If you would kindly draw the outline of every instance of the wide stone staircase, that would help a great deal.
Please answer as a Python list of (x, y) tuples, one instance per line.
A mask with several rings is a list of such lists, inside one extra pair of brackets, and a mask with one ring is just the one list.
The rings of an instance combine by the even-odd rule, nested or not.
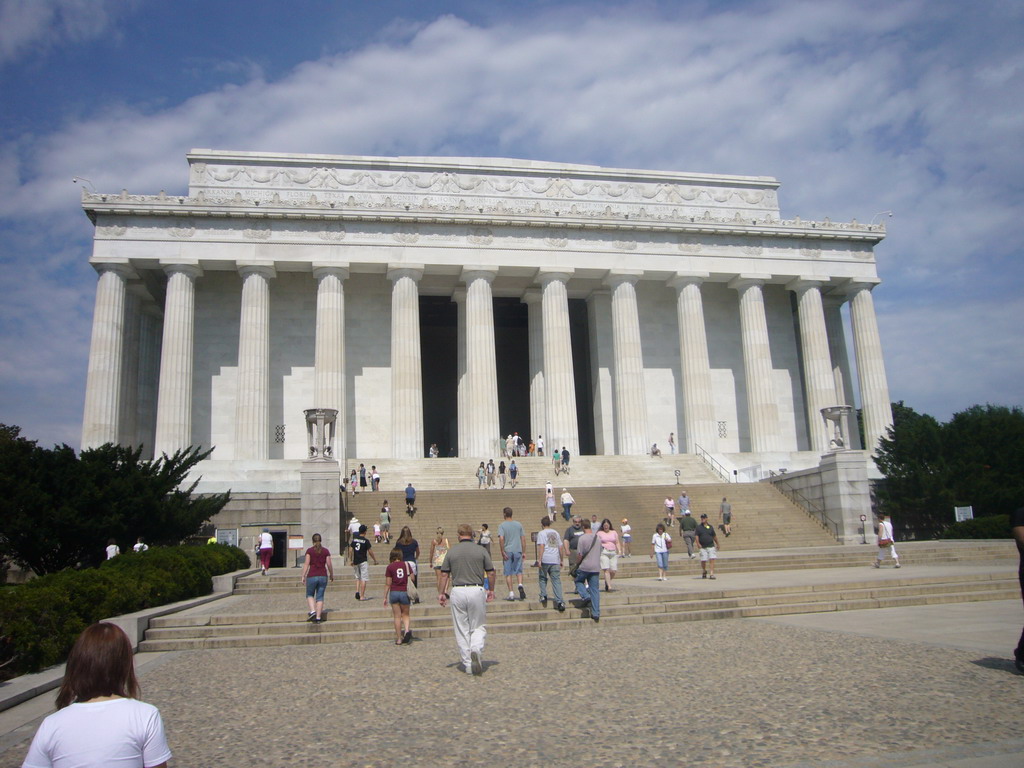
[[(987, 600), (1019, 599), (1014, 547), (1010, 541), (930, 542), (901, 544), (901, 571), (870, 569), (874, 547), (809, 548), (725, 553), (718, 563), (719, 582), (700, 580), (698, 563), (672, 553), (669, 583), (656, 582), (654, 568), (645, 556), (625, 560), (613, 592), (602, 594), (602, 626), (618, 626)], [(140, 647), (143, 652), (387, 640), (393, 633), (390, 611), (381, 604), (383, 565), (371, 568), (370, 601), (353, 601), (354, 582), (347, 568), (337, 568), (337, 578), (328, 591), (328, 621), (318, 625), (305, 622), (305, 604), (296, 569), (274, 570), (269, 577), (254, 575), (241, 579), (230, 603), (219, 609), (216, 603), (153, 620)], [(488, 627), (490, 632), (518, 632), (591, 627), (591, 623), (574, 601), (564, 614), (538, 603), (535, 571), (527, 570), (529, 600), (510, 602), (498, 599), (488, 607)], [(448, 636), (452, 632), (449, 612), (436, 604), (433, 574), (423, 573), (420, 582), (425, 600), (413, 609), (413, 630), (417, 638)]]

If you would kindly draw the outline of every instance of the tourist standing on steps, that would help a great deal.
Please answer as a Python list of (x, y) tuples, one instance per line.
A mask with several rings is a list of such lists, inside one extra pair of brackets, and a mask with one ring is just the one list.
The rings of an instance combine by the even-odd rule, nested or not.
[(384, 542), (387, 543), (390, 541), (390, 529), (391, 521), (390, 508), (387, 500), (385, 499), (382, 506), (380, 514), (380, 526)]
[(316, 623), (321, 623), (323, 619), (324, 596), (328, 580), (333, 581), (333, 570), (329, 550), (322, 546), (322, 535), (316, 532), (312, 537), (312, 546), (306, 550), (304, 564), (300, 578), (306, 589), (306, 596), (309, 610), (307, 620)]
[(668, 440), (668, 445), (670, 450), (670, 454), (676, 454), (676, 447), (674, 433), (670, 433)]
[(551, 581), (556, 610), (564, 612), (565, 606), (560, 573), (562, 561), (562, 547), (561, 540), (556, 531), (551, 528), (551, 520), (546, 516), (541, 519), (542, 528), (537, 537), (539, 567), (538, 574), (540, 603), (545, 608), (547, 604), (548, 596), (547, 584)]
[(356, 471), (357, 470), (353, 469), (350, 474), (349, 481), (350, 489), (350, 493), (353, 497), (357, 492), (357, 478)]
[(667, 533), (664, 524), (660, 523), (656, 526), (656, 530), (652, 537), (652, 546), (650, 558), (656, 559), (659, 574), (658, 581), (667, 581), (668, 560), (669, 548), (672, 540), (671, 536)]
[(270, 565), (271, 559), (273, 552), (273, 538), (268, 528), (264, 528), (259, 537), (259, 553), (261, 566), (263, 575), (267, 575)]
[(513, 489), (517, 487), (518, 469), (514, 458), (510, 463), (510, 464), (508, 469), (511, 487)]
[(731, 522), (732, 518), (731, 505), (724, 496), (720, 507), (721, 525), (721, 529), (727, 538), (731, 535)]
[(663, 520), (670, 529), (673, 526), (675, 517), (675, 502), (669, 495), (664, 502), (664, 510), (665, 514)]
[(165, 768), (171, 756), (159, 710), (155, 706), (139, 701), (140, 690), (135, 673), (132, 646), (125, 632), (114, 624), (103, 622), (88, 626), (77, 639), (68, 656), (62, 684), (56, 698), (56, 711), (45, 718), (35, 734), (22, 765), (31, 768), (48, 768), (52, 766), (146, 766), (150, 768)]
[[(1010, 516), (1011, 531), (1016, 544), (1019, 555), (1019, 563), (1018, 576), (1022, 595), (1024, 599), (1024, 506), (1013, 511)], [(1024, 630), (1022, 630), (1021, 637), (1014, 652), (1015, 665), (1019, 673), (1024, 674)]]
[(371, 468), (371, 490), (375, 492), (380, 490), (381, 477), (374, 464)]
[[(474, 546), (472, 528), (467, 524), (460, 524), (458, 528), (458, 543), (450, 549), (442, 565), (438, 599), (442, 607), (449, 603), (446, 593), (450, 586), (450, 606), (456, 640), (463, 669), (469, 674), (478, 675), (483, 673), (482, 656), (486, 635), (486, 603), (494, 600), (495, 573), (489, 553), (482, 547)], [(486, 591), (484, 586), (485, 578), (490, 586)]]
[(881, 563), (884, 556), (887, 552), (894, 562), (895, 568), (900, 568), (899, 558), (895, 548), (893, 527), (891, 521), (890, 516), (884, 514), (879, 517), (878, 536), (878, 550), (874, 564), (874, 568), (880, 568)]
[(544, 456), (544, 441), (541, 435), (538, 436), (535, 447), (537, 456)]
[(680, 529), (686, 546), (689, 559), (693, 559), (695, 555), (694, 551), (696, 535), (697, 523), (688, 508), (679, 518)]
[(405, 525), (401, 530), (399, 538), (396, 541), (396, 547), (402, 551), (403, 555), (403, 560), (409, 564), (409, 569), (412, 576), (413, 584), (418, 587), (418, 558), (420, 554), (420, 549), (417, 540), (413, 538), (410, 527)]
[(576, 592), (582, 599), (581, 607), (585, 612), (589, 611), (589, 616), (593, 621), (598, 622), (600, 618), (600, 553), (601, 549), (600, 542), (596, 533), (592, 532), (589, 521), (583, 520), (583, 535), (578, 538), (576, 557), (579, 565), (575, 579)]
[(685, 490), (682, 490), (677, 500), (676, 507), (676, 515), (681, 516), (687, 511), (691, 509), (691, 501)]
[(696, 535), (700, 549), (700, 558), (702, 570), (702, 578), (715, 579), (714, 570), (715, 562), (719, 545), (715, 528), (709, 524), (707, 515), (703, 513), (696, 531)]
[(545, 508), (547, 515), (550, 519), (554, 520), (554, 515), (555, 501), (552, 482), (548, 481), (545, 486)]
[(369, 567), (367, 559), (371, 558), (376, 566), (377, 561), (370, 542), (364, 535), (368, 527), (364, 524), (359, 524), (357, 535), (353, 537), (350, 543), (351, 555), (350, 561), (352, 565), (356, 581), (355, 600), (369, 600), (365, 593), (368, 583)]
[(563, 509), (563, 516), (566, 521), (571, 520), (571, 510), (575, 501), (573, 497), (569, 492), (567, 488), (564, 487), (560, 499)]
[(449, 541), (445, 535), (443, 528), (438, 527), (434, 538), (431, 543), (430, 560), (436, 576), (436, 584), (440, 585), (440, 568), (449, 549)]
[(366, 469), (364, 464), (360, 463), (359, 468), (359, 483), (360, 491), (364, 491), (367, 487)]
[(407, 514), (412, 518), (416, 511), (415, 503), (416, 497), (416, 490), (410, 481), (405, 490), (405, 497), (407, 508)]
[(609, 519), (605, 518), (601, 523), (601, 527), (597, 534), (601, 545), (600, 562), (601, 570), (604, 580), (605, 591), (610, 593), (612, 580), (616, 577), (618, 557), (622, 554), (622, 546), (618, 535)]
[(495, 482), (496, 468), (493, 459), (489, 459), (486, 466), (486, 470), (487, 488), (495, 487)]
[(479, 466), (476, 472), (476, 476), (478, 480), (478, 489), (485, 489), (486, 473), (485, 464), (481, 461)]
[(394, 620), (395, 638), (395, 645), (399, 645), (411, 643), (412, 637), (410, 622), (410, 601), (408, 593), (408, 581), (411, 574), (407, 564), (403, 559), (403, 555), (400, 549), (394, 548), (389, 555), (389, 563), (385, 572), (385, 589), (384, 606), (391, 606)]
[(623, 518), (620, 525), (621, 538), (623, 551), (623, 556), (627, 558), (631, 557), (631, 543), (632, 539), (631, 528), (628, 518)]
[(498, 469), (499, 481), (501, 489), (505, 489), (506, 483), (506, 465), (503, 459), (499, 464)]
[(525, 600), (526, 594), (523, 583), (523, 560), (526, 543), (525, 531), (519, 522), (513, 520), (513, 510), (509, 507), (505, 507), (503, 511), (504, 520), (498, 530), (499, 544), (503, 560), (503, 571), (508, 589), (508, 597), (505, 599), (511, 601), (517, 599), (513, 588), (514, 581), (518, 580), (518, 599)]

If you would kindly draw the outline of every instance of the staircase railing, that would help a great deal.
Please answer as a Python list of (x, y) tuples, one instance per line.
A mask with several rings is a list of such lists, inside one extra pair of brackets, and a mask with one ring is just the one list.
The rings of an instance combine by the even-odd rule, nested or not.
[(839, 539), (839, 525), (826, 514), (823, 504), (808, 497), (794, 487), (784, 473), (779, 473), (773, 470), (769, 470), (769, 482), (795, 505), (813, 518), (818, 520), (823, 528), (830, 531), (835, 538)]
[(694, 443), (695, 455), (699, 458), (714, 472), (722, 479), (726, 482), (731, 482), (731, 478), (727, 469), (710, 454), (698, 444)]

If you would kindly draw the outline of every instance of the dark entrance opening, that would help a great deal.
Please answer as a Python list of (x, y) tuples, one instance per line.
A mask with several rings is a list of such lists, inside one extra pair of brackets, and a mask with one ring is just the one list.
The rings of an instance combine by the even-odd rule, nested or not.
[(530, 410), (528, 306), (516, 298), (495, 298), (493, 302), (495, 331), (496, 367), (498, 384), (500, 438), (516, 432), (528, 443), (531, 433)]
[(270, 531), (273, 542), (273, 551), (270, 562), (271, 568), (281, 568), (288, 567), (288, 557), (289, 553), (288, 546), (288, 531)]
[(580, 455), (592, 455), (596, 453), (596, 440), (594, 426), (588, 314), (588, 307), (585, 299), (570, 299), (568, 303), (569, 307), (570, 335), (572, 350), (579, 439)]
[(457, 340), (458, 307), (448, 296), (420, 296), (419, 301), (424, 442), (421, 455), (425, 457), (431, 443), (437, 443), (440, 457), (455, 455), (458, 446), (457, 403), (458, 353)]

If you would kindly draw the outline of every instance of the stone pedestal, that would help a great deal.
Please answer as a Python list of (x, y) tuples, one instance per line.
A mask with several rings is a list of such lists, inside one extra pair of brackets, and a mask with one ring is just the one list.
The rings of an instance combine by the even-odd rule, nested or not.
[[(872, 520), (870, 489), (865, 452), (851, 450), (824, 455), (819, 465), (822, 497), (826, 513), (839, 527), (839, 540), (844, 544), (862, 544), (862, 523), (859, 516), (866, 515), (868, 522)], [(873, 532), (868, 537), (868, 544), (873, 542)]]
[(313, 533), (321, 533), (323, 545), (328, 548), (334, 558), (335, 567), (340, 568), (342, 551), (340, 496), (340, 464), (334, 460), (312, 459), (303, 462), (300, 472), (301, 481), (300, 485), (301, 491), (300, 509), (301, 513), (301, 531), (305, 546), (311, 546)]

